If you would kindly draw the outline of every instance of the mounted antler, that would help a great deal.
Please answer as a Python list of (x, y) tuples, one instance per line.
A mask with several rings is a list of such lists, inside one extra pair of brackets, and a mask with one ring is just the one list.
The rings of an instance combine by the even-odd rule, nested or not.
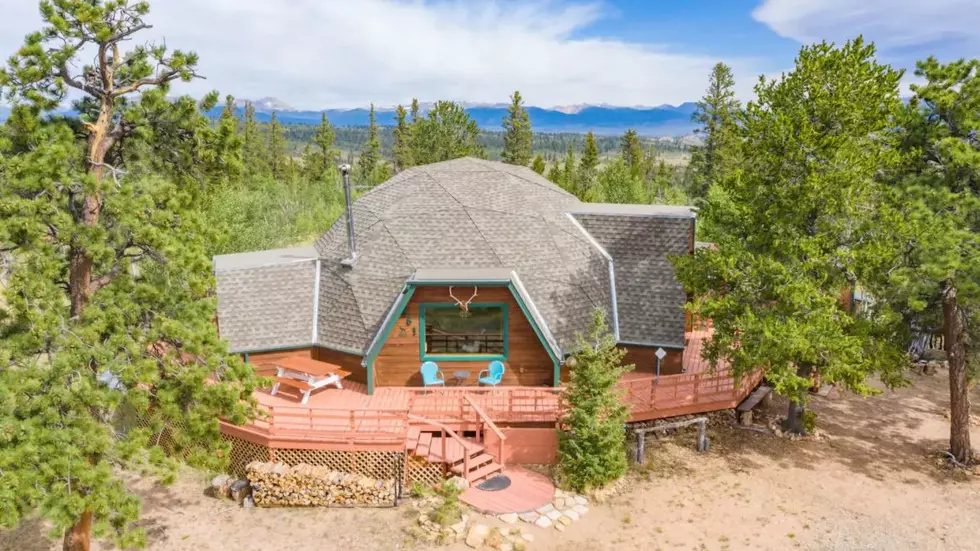
[(474, 286), (474, 293), (469, 299), (464, 302), (455, 296), (453, 294), (453, 286), (450, 286), (449, 291), (450, 297), (453, 299), (463, 312), (469, 312), (469, 305), (478, 295), (478, 287)]

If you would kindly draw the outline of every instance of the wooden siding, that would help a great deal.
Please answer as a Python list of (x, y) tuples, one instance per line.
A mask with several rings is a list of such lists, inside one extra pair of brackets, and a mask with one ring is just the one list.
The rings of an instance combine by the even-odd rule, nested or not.
[[(657, 362), (656, 353), (657, 347), (652, 347), (628, 345), (620, 347), (625, 349), (627, 353), (623, 360), (623, 364), (633, 364), (635, 367), (635, 372), (655, 374)], [(661, 375), (670, 375), (682, 373), (683, 367), (683, 350), (669, 349), (665, 349), (667, 355), (661, 363)]]
[[(557, 464), (558, 438), (557, 428), (500, 427), (505, 437), (504, 454), (503, 461), (507, 464)], [(486, 431), (485, 445), (488, 450), (498, 450), (498, 437), (491, 431)]]
[[(418, 287), (375, 359), (373, 368), (376, 387), (391, 386), (422, 386), (419, 370), (420, 358), (419, 304), (424, 303), (452, 302), (448, 287)], [(508, 307), (508, 356), (502, 385), (539, 386), (553, 384), (554, 368), (551, 359), (508, 288), (480, 286), (474, 303), (505, 303)], [(489, 364), (487, 360), (467, 361), (437, 361), (445, 379), (450, 379), (455, 371), (470, 371), (470, 376), (465, 385), (472, 386), (477, 385), (477, 374)], [(461, 286), (454, 291), (455, 295), (468, 297), (472, 292), (472, 287)]]
[(321, 347), (317, 347), (314, 352), (313, 359), (337, 365), (350, 372), (350, 375), (344, 380), (347, 382), (367, 383), (367, 369), (362, 366), (362, 356), (337, 351)]

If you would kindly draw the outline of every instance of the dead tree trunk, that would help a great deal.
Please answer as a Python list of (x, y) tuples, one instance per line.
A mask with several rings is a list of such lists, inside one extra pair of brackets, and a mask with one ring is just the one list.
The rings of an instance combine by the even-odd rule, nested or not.
[(950, 398), (950, 452), (957, 463), (968, 465), (972, 458), (970, 431), (970, 405), (966, 359), (966, 335), (964, 318), (957, 302), (957, 290), (955, 284), (948, 282), (943, 292), (944, 338), (949, 370)]

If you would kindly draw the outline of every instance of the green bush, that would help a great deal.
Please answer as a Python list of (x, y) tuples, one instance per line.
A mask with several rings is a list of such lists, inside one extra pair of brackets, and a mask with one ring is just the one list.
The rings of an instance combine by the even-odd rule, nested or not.
[(578, 492), (602, 486), (622, 476), (627, 471), (626, 436), (624, 426), (629, 416), (629, 410), (615, 386), (624, 373), (633, 369), (633, 365), (623, 366), (622, 361), (625, 351), (619, 349), (606, 324), (604, 311), (598, 309), (594, 312), (592, 325), (588, 337), (579, 335), (579, 350), (575, 355), (575, 365), (571, 368), (569, 385), (562, 397), (564, 414), (559, 442), (561, 483)]

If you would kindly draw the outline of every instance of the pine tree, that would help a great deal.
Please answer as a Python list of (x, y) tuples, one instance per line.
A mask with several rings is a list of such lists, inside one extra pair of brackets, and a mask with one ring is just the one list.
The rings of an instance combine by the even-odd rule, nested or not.
[(411, 127), (407, 124), (406, 119), (407, 113), (403, 106), (398, 105), (396, 109), (396, 125), (393, 132), (394, 140), (393, 150), (395, 169), (397, 173), (413, 165), (411, 158)]
[(594, 313), (588, 336), (578, 335), (578, 350), (569, 371), (569, 382), (561, 397), (564, 414), (561, 424), (565, 429), (559, 433), (559, 457), (564, 484), (579, 492), (603, 486), (625, 474), (627, 467), (625, 424), (629, 417), (629, 410), (617, 388), (620, 377), (633, 369), (632, 365), (622, 366), (625, 351), (618, 347), (605, 322), (605, 312), (598, 308)]
[(339, 154), (335, 146), (336, 136), (336, 131), (328, 119), (326, 113), (321, 113), (321, 122), (303, 154), (303, 167), (307, 175), (308, 181), (321, 182), (327, 181), (332, 182), (336, 179), (331, 176), (337, 173), (336, 160)]
[(735, 126), (735, 116), (740, 107), (734, 93), (734, 80), (730, 67), (722, 63), (718, 63), (714, 67), (710, 76), (708, 89), (704, 97), (697, 104), (697, 109), (691, 119), (702, 126), (695, 132), (701, 139), (703, 143), (693, 149), (688, 171), (690, 179), (689, 190), (693, 197), (704, 197), (710, 185), (715, 184), (729, 175), (734, 168), (738, 155), (738, 143)]
[(418, 100), (415, 98), (413, 98), (411, 103), (410, 110), (410, 123), (413, 125), (419, 121), (421, 116), (420, 113), (420, 106)]
[(906, 261), (900, 269), (883, 263), (878, 271), (887, 274), (886, 284), (875, 290), (875, 297), (897, 305), (917, 329), (943, 334), (949, 370), (950, 396), (950, 455), (961, 465), (968, 465), (974, 460), (970, 436), (970, 390), (975, 380), (980, 358), (980, 325), (977, 321), (980, 310), (980, 143), (976, 134), (980, 125), (980, 60), (960, 60), (945, 64), (930, 58), (917, 64), (916, 75), (925, 81), (912, 87), (913, 95), (896, 127), (900, 129), (898, 147), (903, 155), (903, 168), (895, 173), (895, 192), (891, 197), (894, 210), (891, 218), (903, 222), (906, 233), (893, 232), (898, 254)]
[(583, 156), (578, 168), (578, 174), (576, 178), (577, 195), (581, 200), (589, 202), (597, 202), (601, 201), (598, 183), (598, 174), (599, 154), (594, 133), (591, 131), (586, 134)]
[(245, 172), (248, 176), (253, 176), (266, 173), (268, 169), (268, 159), (267, 150), (262, 138), (261, 129), (256, 119), (254, 105), (250, 102), (246, 102), (243, 117), (243, 156)]
[[(42, 4), (43, 30), (32, 34), (0, 73), (0, 90), (14, 106), (0, 139), (0, 248), (16, 255), (0, 318), (3, 347), (0, 374), (0, 426), (6, 427), (0, 449), (0, 524), (8, 528), (39, 515), (64, 534), (64, 550), (89, 550), (91, 536), (113, 535), (119, 547), (132, 547), (145, 541), (137, 524), (140, 505), (120, 475), (120, 466), (156, 471), (170, 481), (177, 462), (161, 451), (159, 433), (168, 429), (173, 455), (205, 469), (223, 469), (229, 450), (221, 439), (218, 418), (241, 423), (254, 416), (255, 373), (238, 359), (228, 355), (214, 328), (213, 276), (204, 243), (211, 228), (198, 211), (202, 185), (141, 174), (122, 152), (159, 149), (169, 161), (191, 158), (215, 136), (199, 106), (214, 107), (216, 94), (199, 103), (189, 98), (168, 101), (169, 83), (196, 78), (197, 55), (150, 45), (124, 52), (120, 49), (146, 27), (147, 3), (59, 2)], [(82, 98), (75, 102), (84, 125), (43, 115), (58, 105), (70, 88)], [(112, 420), (127, 409), (149, 421), (149, 427), (119, 434)], [(94, 53), (97, 60), (80, 75), (75, 72)]]
[(502, 158), (505, 163), (523, 166), (527, 166), (530, 162), (532, 157), (532, 141), (533, 135), (529, 115), (524, 107), (522, 98), (519, 91), (515, 91), (511, 97), (511, 104), (508, 108), (508, 115), (503, 119), (504, 139), (504, 146)]
[(358, 162), (358, 173), (360, 181), (368, 185), (373, 185), (383, 181), (375, 179), (380, 176), (377, 171), (379, 162), (381, 162), (381, 143), (379, 133), (379, 128), (376, 122), (375, 110), (372, 102), (370, 108), (369, 115), (368, 138), (363, 150), (360, 155)]
[(573, 193), (577, 193), (577, 177), (578, 173), (576, 167), (576, 162), (573, 143), (569, 142), (561, 176), (561, 180), (560, 185), (567, 191)]
[(243, 140), (238, 131), (238, 120), (235, 114), (234, 96), (228, 95), (214, 133), (214, 142), (202, 150), (206, 152), (223, 152), (208, 160), (216, 165), (216, 178), (221, 185), (240, 181), (245, 169), (242, 156)]
[(637, 178), (642, 178), (644, 171), (644, 151), (643, 146), (636, 131), (630, 128), (623, 136), (620, 143), (620, 155), (633, 176)]
[(543, 175), (546, 169), (546, 165), (544, 159), (539, 153), (534, 159), (531, 167), (533, 171), (539, 174), (539, 175)]
[(286, 147), (285, 129), (278, 121), (277, 113), (273, 111), (268, 130), (268, 144), (267, 148), (268, 156), (269, 169), (273, 177), (278, 180), (285, 179), (288, 174), (288, 161)]
[(420, 118), (412, 127), (412, 150), (411, 154), (413, 162), (420, 165), (438, 162), (467, 156), (484, 157), (485, 153), (478, 140), (480, 130), (476, 122), (469, 116), (461, 105), (448, 101), (438, 101), (424, 118)]
[(764, 366), (776, 391), (791, 398), (786, 430), (803, 432), (803, 408), (816, 378), (857, 392), (872, 393), (866, 379), (877, 372), (888, 385), (901, 382), (906, 343), (889, 340), (897, 329), (881, 325), (900, 317), (884, 310), (869, 318), (850, 315), (840, 304), (842, 289), (850, 288), (856, 280), (875, 285), (872, 267), (901, 261), (883, 254), (897, 228), (889, 218), (876, 216), (884, 190), (876, 178), (895, 167), (896, 154), (887, 141), (900, 105), (897, 87), (902, 74), (874, 61), (874, 47), (858, 39), (839, 48), (823, 43), (801, 49), (794, 70), (775, 81), (761, 81), (755, 88), (757, 99), (740, 115), (737, 126), (745, 160), (738, 178), (722, 178), (717, 185), (723, 193), (705, 203), (698, 216), (716, 228), (717, 249), (699, 249), (694, 256), (675, 259), (678, 276), (696, 299), (690, 308), (695, 317), (712, 320), (714, 333), (703, 354), (714, 364), (727, 360), (737, 377)]

